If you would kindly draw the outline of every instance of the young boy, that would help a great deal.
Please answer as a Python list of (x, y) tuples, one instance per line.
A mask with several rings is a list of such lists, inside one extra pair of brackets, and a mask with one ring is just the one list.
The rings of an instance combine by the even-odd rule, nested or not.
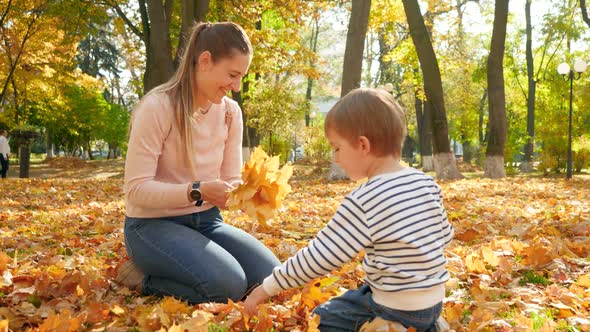
[(378, 316), (385, 320), (396, 321), (420, 331), (436, 330), (434, 325), (441, 312), (445, 289), (444, 285), (449, 277), (443, 250), (453, 237), (453, 228), (448, 221), (442, 200), (441, 189), (432, 178), (415, 169), (401, 166), (399, 162), (405, 130), (404, 114), (400, 106), (388, 92), (372, 89), (356, 89), (337, 102), (326, 117), (325, 131), (334, 152), (334, 159), (354, 181), (367, 177), (368, 181), (350, 193), (343, 201), (335, 214), (324, 229), (304, 248), (276, 269), (244, 301), (247, 312), (256, 314), (256, 306), (281, 291), (302, 285), (339, 267), (363, 249), (366, 254), (362, 263), (367, 283), (356, 290), (351, 290), (317, 307), (313, 313), (320, 315), (320, 331), (356, 331), (366, 322)]

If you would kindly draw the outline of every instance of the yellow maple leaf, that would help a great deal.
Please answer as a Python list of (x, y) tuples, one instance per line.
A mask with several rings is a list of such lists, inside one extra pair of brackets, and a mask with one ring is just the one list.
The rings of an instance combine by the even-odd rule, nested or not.
[(490, 265), (494, 267), (497, 267), (500, 261), (500, 260), (496, 253), (488, 246), (484, 246), (481, 250), (481, 254), (485, 262)]
[(486, 273), (487, 269), (485, 263), (477, 253), (472, 253), (468, 255), (467, 255), (465, 259), (465, 266), (467, 267), (468, 271), (476, 273)]
[(178, 325), (177, 326), (175, 322), (168, 330), (168, 332), (184, 332), (185, 330), (182, 326)]
[(114, 306), (115, 307), (111, 308), (111, 312), (118, 316), (120, 316), (124, 314), (125, 312), (125, 310), (118, 305), (114, 305)]
[(270, 157), (258, 146), (253, 152), (248, 161), (244, 166), (242, 170), (242, 184), (231, 193), (227, 203), (228, 207), (233, 210), (242, 210), (253, 219), (266, 226), (268, 220), (273, 218), (276, 214), (276, 210), (282, 206), (282, 201), (291, 190), (288, 180), (292, 175), (293, 171), (293, 167), (289, 165), (285, 165), (279, 169), (279, 160), (278, 156)]
[(366, 323), (361, 327), (360, 332), (406, 332), (417, 331), (411, 327), (407, 329), (401, 323), (397, 322), (387, 321), (381, 318), (382, 317), (377, 317), (371, 321)]
[(82, 326), (82, 323), (80, 319), (72, 316), (72, 312), (66, 309), (62, 313), (49, 315), (49, 317), (43, 321), (43, 322), (39, 327), (39, 332), (72, 332), (80, 330)]
[(11, 260), (11, 259), (6, 253), (2, 252), (0, 252), (0, 272), (6, 269), (8, 264)]
[(590, 274), (588, 274), (580, 276), (576, 282), (579, 285), (583, 287), (590, 288)]
[(161, 306), (164, 313), (169, 314), (169, 315), (181, 313), (185, 314), (189, 314), (192, 312), (192, 308), (184, 302), (178, 300), (172, 297), (165, 297), (162, 301)]

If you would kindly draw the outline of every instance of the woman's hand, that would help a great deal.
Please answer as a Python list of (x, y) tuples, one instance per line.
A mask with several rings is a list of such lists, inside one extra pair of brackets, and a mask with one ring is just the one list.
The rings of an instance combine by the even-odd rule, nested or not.
[(234, 187), (227, 182), (217, 179), (218, 180), (206, 181), (201, 182), (200, 186), (200, 190), (202, 195), (202, 199), (213, 204), (221, 209), (225, 209), (227, 200), (229, 196), (229, 193)]
[(250, 316), (254, 316), (257, 312), (257, 306), (269, 298), (269, 296), (263, 289), (262, 285), (257, 287), (249, 294), (244, 302), (245, 312)]

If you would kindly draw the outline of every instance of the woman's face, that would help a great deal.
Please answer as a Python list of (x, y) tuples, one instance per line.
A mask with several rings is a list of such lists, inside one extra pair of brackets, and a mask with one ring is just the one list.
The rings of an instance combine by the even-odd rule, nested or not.
[(199, 56), (199, 62), (196, 79), (197, 85), (197, 100), (205, 105), (207, 104), (207, 101), (217, 104), (221, 103), (222, 98), (231, 90), (237, 92), (240, 90), (242, 77), (247, 73), (251, 60), (252, 56), (248, 54), (243, 54), (237, 53), (232, 57), (220, 59), (216, 62), (212, 61), (211, 55), (207, 50)]

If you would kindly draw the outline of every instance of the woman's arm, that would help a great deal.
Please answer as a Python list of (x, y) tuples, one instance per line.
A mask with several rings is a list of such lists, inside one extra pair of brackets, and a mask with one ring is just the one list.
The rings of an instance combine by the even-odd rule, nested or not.
[(164, 143), (170, 132), (174, 121), (172, 110), (168, 109), (169, 105), (161, 100), (165, 96), (153, 94), (146, 97), (136, 109), (133, 116), (125, 167), (125, 191), (129, 203), (138, 206), (148, 208), (170, 208), (185, 205), (189, 202), (187, 191), (188, 183), (175, 184), (162, 182), (155, 180), (159, 158), (162, 153)]
[(226, 99), (227, 115), (225, 116), (231, 116), (231, 123), (228, 123), (229, 129), (227, 139), (225, 143), (223, 162), (222, 163), (220, 173), (221, 179), (233, 186), (238, 186), (241, 182), (241, 169), (243, 161), (242, 153), (243, 122), (241, 109), (235, 101)]

